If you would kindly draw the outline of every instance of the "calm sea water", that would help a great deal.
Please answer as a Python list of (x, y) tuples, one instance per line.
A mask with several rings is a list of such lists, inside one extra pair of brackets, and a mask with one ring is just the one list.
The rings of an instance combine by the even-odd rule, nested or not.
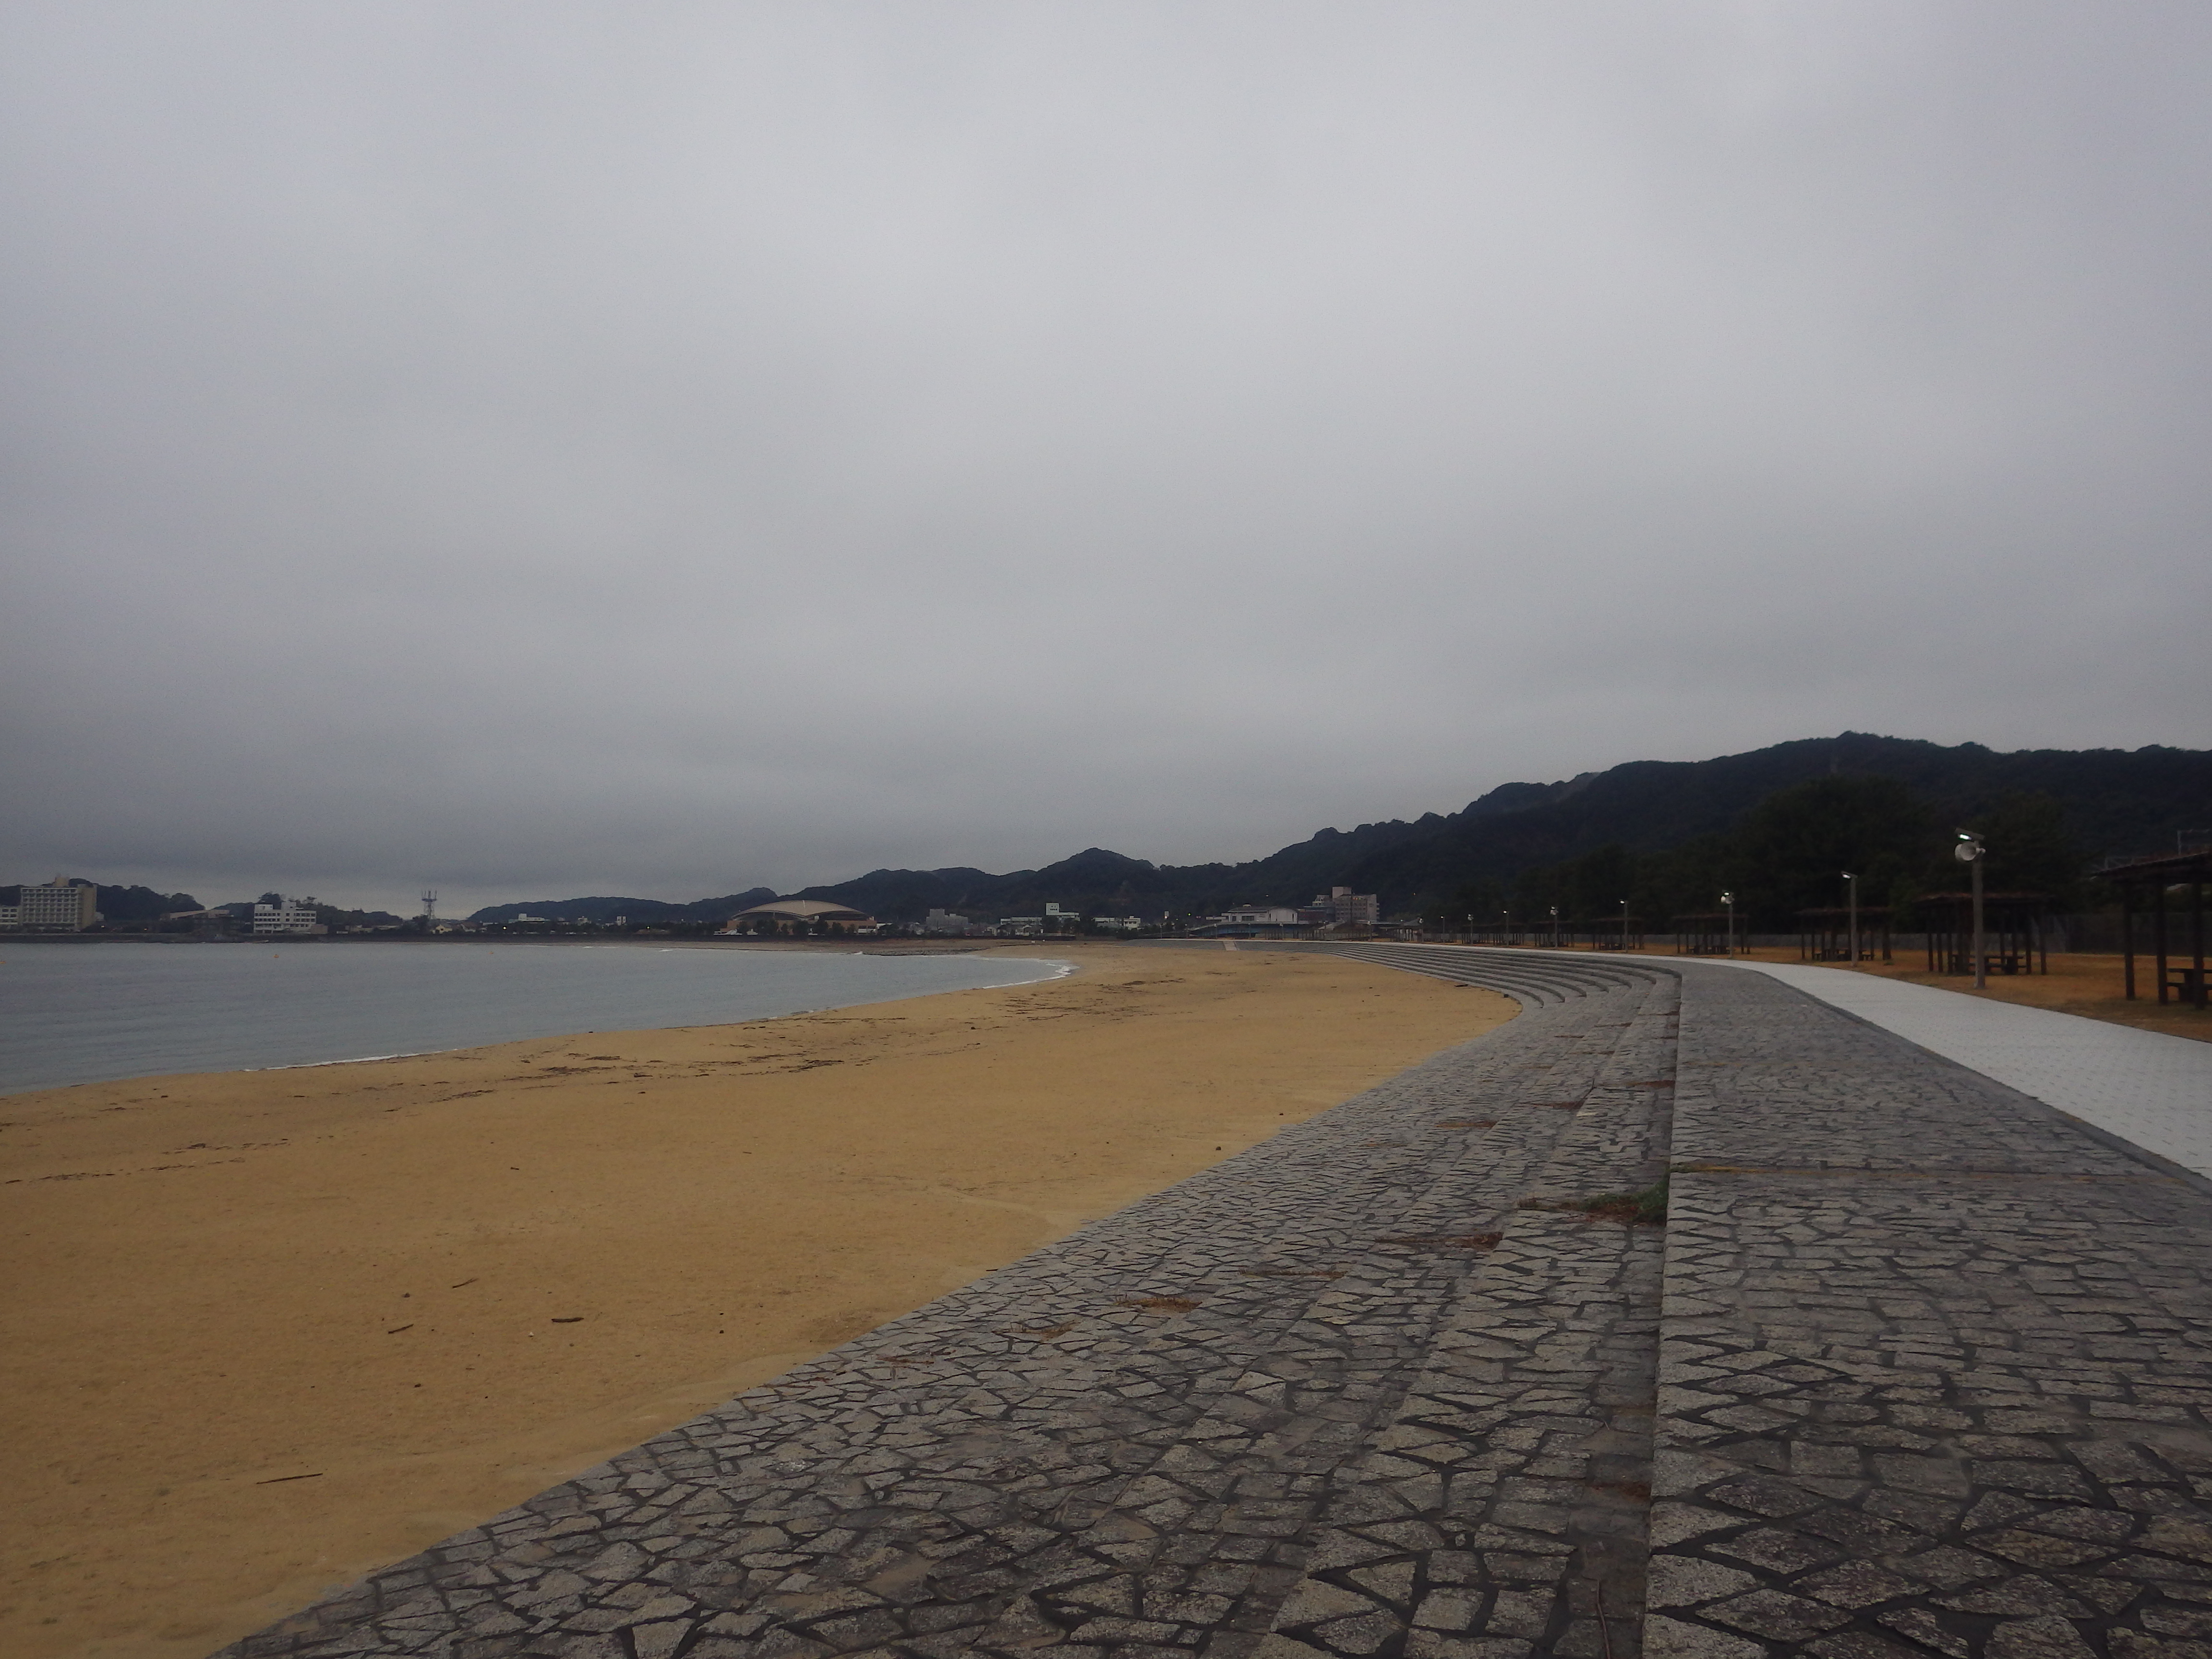
[(997, 956), (900, 957), (617, 945), (295, 944), (0, 945), (0, 1095), (69, 1084), (171, 1073), (278, 1066), (441, 1050), (570, 1033), (719, 1024), (949, 991), (1031, 982), (1064, 971), (1059, 963)]

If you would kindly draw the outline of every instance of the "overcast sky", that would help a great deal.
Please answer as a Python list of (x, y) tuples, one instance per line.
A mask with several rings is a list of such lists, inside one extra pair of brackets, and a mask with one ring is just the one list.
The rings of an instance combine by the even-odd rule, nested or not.
[(230, 899), (274, 888), (397, 908), (428, 884), (458, 906), (595, 892), (678, 898), (844, 878), (878, 865), (1035, 866), (1095, 843), (1163, 862), (1255, 856), (1324, 826), (1455, 809), (1495, 784), (1856, 729), (2008, 748), (2205, 744), (2212, 681), (2212, 9), (2199, 3), (52, 3), (0, 6), (0, 392), (8, 578), (0, 610), (1, 881), (69, 872)]

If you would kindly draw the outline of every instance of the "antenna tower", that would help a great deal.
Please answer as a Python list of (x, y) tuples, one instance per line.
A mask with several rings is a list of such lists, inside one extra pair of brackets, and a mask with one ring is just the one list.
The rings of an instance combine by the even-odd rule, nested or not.
[(438, 896), (435, 889), (426, 889), (422, 896), (426, 925), (435, 922), (435, 904)]

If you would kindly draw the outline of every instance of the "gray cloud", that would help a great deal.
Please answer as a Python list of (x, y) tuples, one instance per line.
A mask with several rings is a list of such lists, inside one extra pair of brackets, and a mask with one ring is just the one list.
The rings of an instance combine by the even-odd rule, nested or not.
[(2212, 20), (2194, 6), (1844, 5), (23, 5), (0, 15), (0, 179), (9, 588), (0, 669), (10, 805), (0, 877), (64, 870), (234, 894), (276, 885), (394, 905), (427, 881), (471, 901), (599, 890), (678, 896), (838, 878), (879, 863), (1034, 865), (1096, 842), (1164, 861), (1255, 854), (1326, 823), (1450, 809), (1495, 782), (1856, 728), (2012, 746), (2203, 742), (2209, 139), (2200, 88)]

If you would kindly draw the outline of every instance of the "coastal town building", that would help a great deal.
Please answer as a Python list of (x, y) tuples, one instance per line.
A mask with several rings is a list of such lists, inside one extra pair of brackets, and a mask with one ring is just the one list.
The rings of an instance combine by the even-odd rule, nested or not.
[(169, 912), (161, 918), (164, 932), (191, 931), (204, 938), (224, 937), (238, 922), (240, 918), (227, 905), (197, 909)]
[(1230, 938), (1278, 938), (1302, 936), (1310, 933), (1317, 923), (1312, 913), (1287, 906), (1261, 904), (1230, 908), (1189, 930), (1196, 936)]
[(929, 935), (966, 936), (975, 927), (969, 917), (957, 913), (933, 908), (927, 912), (923, 922), (923, 931)]
[(58, 874), (49, 884), (24, 884), (17, 890), (18, 902), (12, 908), (15, 913), (13, 922), (0, 921), (0, 924), (26, 930), (80, 931), (93, 926), (100, 918), (95, 908), (96, 890), (91, 884), (68, 881)]
[(1348, 888), (1339, 887), (1316, 897), (1311, 905), (1297, 907), (1267, 904), (1233, 907), (1209, 918), (1192, 932), (1201, 935), (1220, 937), (1280, 937), (1306, 934), (1322, 929), (1346, 926), (1373, 928), (1380, 926), (1380, 905), (1377, 895), (1352, 893)]
[[(1068, 934), (1085, 931), (1085, 920), (1079, 910), (1049, 904), (1042, 915), (1000, 917), (994, 930), (1000, 937), (1038, 937)], [(1147, 925), (1144, 918), (1134, 915), (1121, 917), (1095, 915), (1087, 919), (1089, 931), (1108, 933), (1139, 931)]]
[(256, 902), (253, 907), (252, 930), (255, 936), (316, 934), (328, 931), (319, 920), (314, 897), (296, 898), (279, 895), (276, 903)]
[(1270, 906), (1234, 908), (1223, 912), (1213, 919), (1217, 923), (1256, 927), (1297, 927), (1303, 920), (1301, 911), (1289, 907)]
[(873, 917), (852, 908), (822, 901), (787, 900), (756, 906), (731, 917), (720, 932), (725, 934), (829, 933), (874, 933), (878, 925)]
[(1329, 924), (1340, 926), (1357, 925), (1372, 926), (1381, 921), (1379, 898), (1376, 894), (1357, 894), (1346, 887), (1339, 886), (1315, 897), (1311, 908), (1327, 913)]

